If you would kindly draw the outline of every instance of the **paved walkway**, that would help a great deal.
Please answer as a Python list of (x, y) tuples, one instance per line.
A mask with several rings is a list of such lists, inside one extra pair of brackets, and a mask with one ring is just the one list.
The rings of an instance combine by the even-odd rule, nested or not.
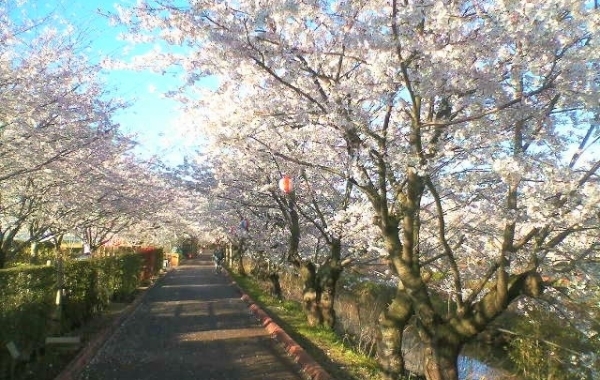
[(241, 300), (239, 291), (225, 274), (214, 274), (209, 255), (188, 261), (171, 271), (145, 294), (140, 304), (105, 343), (79, 375), (78, 380), (149, 380), (153, 379), (200, 380), (253, 380), (274, 379), (281, 380), (302, 379), (300, 368), (271, 337), (250, 312), (247, 304)]

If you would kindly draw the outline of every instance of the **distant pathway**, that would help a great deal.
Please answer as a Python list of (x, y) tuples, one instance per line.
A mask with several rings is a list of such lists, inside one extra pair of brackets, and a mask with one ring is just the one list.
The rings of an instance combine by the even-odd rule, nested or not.
[(79, 380), (169, 380), (262, 380), (266, 379), (283, 380), (300, 380), (299, 368), (271, 338), (250, 313), (247, 306), (241, 299), (236, 287), (223, 275), (214, 275), (209, 256), (204, 256), (199, 259), (189, 260), (183, 265), (170, 272), (155, 286), (149, 290), (141, 304), (106, 343), (79, 376)]

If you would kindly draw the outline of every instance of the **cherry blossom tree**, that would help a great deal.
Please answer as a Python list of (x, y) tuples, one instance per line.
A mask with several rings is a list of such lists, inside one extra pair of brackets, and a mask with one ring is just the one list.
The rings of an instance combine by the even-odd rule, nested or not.
[[(301, 163), (303, 141), (310, 141), (305, 134), (312, 134), (307, 129), (299, 129), (294, 137), (288, 133), (285, 140), (272, 140), (271, 133), (278, 133), (274, 129), (255, 125), (245, 128), (230, 127), (240, 133), (223, 135), (222, 120), (217, 117), (205, 118), (190, 109), (185, 114), (192, 113), (207, 137), (211, 132), (211, 126), (218, 126), (211, 137), (214, 143), (205, 154), (207, 162), (219, 170), (214, 173), (215, 185), (209, 196), (219, 199), (221, 205), (229, 204), (229, 208), (206, 209), (220, 220), (216, 223), (226, 224), (230, 239), (235, 243), (238, 266), (245, 247), (250, 247), (262, 257), (256, 259), (267, 272), (263, 274), (272, 281), (274, 290), (278, 289), (279, 265), (292, 265), (301, 274), (304, 283), (303, 296), (308, 319), (311, 324), (325, 324), (331, 327), (335, 324), (335, 313), (333, 308), (336, 284), (343, 266), (353, 261), (347, 257), (349, 250), (342, 246), (342, 238), (346, 238), (342, 228), (333, 228), (336, 212), (341, 211), (347, 206), (352, 192), (349, 184), (337, 186), (331, 184), (331, 175)], [(294, 190), (285, 195), (278, 187), (278, 183), (284, 172), (294, 176)], [(322, 152), (329, 152), (332, 157), (323, 156), (324, 161), (340, 157), (328, 147), (324, 142)], [(211, 216), (202, 218), (204, 223), (210, 224)], [(192, 187), (207, 183), (199, 179)], [(251, 228), (241, 224), (249, 222)]]
[(1, 105), (0, 112), (3, 140), (11, 142), (3, 145), (1, 150), (3, 163), (0, 180), (4, 181), (10, 178), (40, 170), (50, 163), (61, 159), (111, 133), (118, 126), (110, 119), (113, 113), (125, 105), (120, 101), (106, 97), (106, 92), (98, 77), (99, 67), (91, 64), (78, 53), (80, 41), (42, 24), (31, 28), (37, 32), (34, 37), (30, 36), (31, 30), (20, 32), (26, 26), (12, 25), (6, 20), (2, 27), (6, 34), (0, 41), (0, 95)]
[[(98, 199), (90, 200), (88, 196), (103, 187), (112, 186), (113, 193), (124, 187), (125, 182), (111, 183), (109, 178), (98, 177), (97, 173), (120, 159), (133, 146), (118, 130), (118, 126), (112, 119), (114, 112), (125, 107), (125, 103), (109, 95), (99, 77), (100, 67), (91, 63), (82, 53), (82, 42), (79, 35), (69, 26), (56, 21), (55, 17), (32, 19), (23, 13), (21, 18), (15, 17), (21, 10), (16, 3), (9, 2), (0, 5), (0, 180), (2, 187), (0, 210), (1, 230), (0, 268), (19, 248), (14, 239), (20, 234), (21, 243), (26, 244), (52, 235), (56, 237), (77, 226), (71, 221), (88, 219), (93, 212), (79, 213), (87, 202), (99, 207)], [(119, 209), (116, 199), (112, 199), (112, 209)], [(23, 238), (26, 226), (29, 231), (27, 240)], [(106, 225), (115, 224), (114, 216)]]
[[(598, 217), (598, 160), (593, 143), (598, 141), (598, 49), (596, 35), (600, 16), (591, 2), (562, 2), (422, 1), (396, 0), (349, 2), (240, 1), (235, 3), (196, 1), (187, 7), (171, 1), (145, 2), (119, 16), (136, 30), (159, 28), (164, 41), (189, 47), (189, 54), (160, 55), (160, 63), (178, 63), (187, 71), (186, 93), (179, 94), (180, 100), (205, 108), (222, 119), (223, 134), (237, 134), (244, 124), (278, 126), (273, 139), (285, 138), (297, 129), (312, 129), (314, 138), (303, 146), (316, 157), (324, 134), (334, 136), (351, 167), (337, 166), (338, 181), (350, 183), (368, 199), (385, 248), (386, 257), (398, 278), (396, 297), (381, 317), (380, 361), (392, 379), (404, 371), (401, 336), (410, 319), (415, 319), (423, 349), (426, 379), (458, 379), (457, 358), (463, 345), (479, 333), (521, 296), (539, 297), (545, 288), (541, 276), (553, 275), (552, 258), (580, 259), (597, 255)], [(209, 95), (193, 87), (196, 82), (207, 75), (218, 75), (220, 88)], [(446, 292), (453, 307), (438, 307), (439, 296)], [(321, 164), (315, 159), (308, 162), (315, 167)]]
[[(141, 197), (142, 209), (135, 208), (143, 213), (136, 212), (136, 222), (119, 235), (131, 236), (131, 239), (136, 239), (161, 245), (175, 246), (178, 242), (186, 238), (206, 242), (216, 235), (208, 211), (212, 203), (205, 189), (209, 188), (213, 182), (210, 175), (198, 167), (185, 163), (175, 168), (152, 165), (148, 167), (138, 165), (140, 174), (146, 179), (137, 178), (139, 192), (135, 198)], [(132, 180), (137, 176), (131, 175)], [(193, 171), (198, 168), (198, 172)]]

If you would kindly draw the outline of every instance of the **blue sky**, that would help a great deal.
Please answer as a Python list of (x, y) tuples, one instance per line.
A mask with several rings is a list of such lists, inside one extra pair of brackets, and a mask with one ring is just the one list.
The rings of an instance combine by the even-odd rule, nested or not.
[[(125, 70), (115, 70), (103, 72), (109, 90), (115, 95), (133, 103), (132, 107), (117, 113), (115, 120), (121, 124), (121, 128), (124, 133), (135, 133), (140, 144), (136, 152), (143, 156), (157, 155), (175, 165), (181, 162), (180, 150), (186, 142), (180, 134), (172, 129), (177, 117), (177, 103), (160, 95), (162, 93), (175, 88), (178, 83), (177, 79), (169, 74), (162, 75), (157, 73)], [(127, 43), (119, 40), (118, 35), (125, 30), (110, 26), (108, 20), (100, 14), (115, 11), (114, 4), (118, 3), (123, 6), (135, 5), (135, 0), (70, 0), (31, 0), (27, 7), (27, 13), (33, 16), (44, 16), (53, 13), (67, 20), (76, 28), (83, 31), (82, 40), (91, 43), (86, 53), (94, 63), (108, 57), (129, 61), (136, 52), (142, 52), (142, 48), (131, 50)]]

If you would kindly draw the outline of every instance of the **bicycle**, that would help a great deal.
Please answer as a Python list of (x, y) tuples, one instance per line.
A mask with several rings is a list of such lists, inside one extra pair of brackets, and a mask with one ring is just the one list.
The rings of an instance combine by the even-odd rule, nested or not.
[(222, 260), (218, 260), (216, 261), (215, 262), (215, 274), (221, 274), (223, 269), (222, 262)]

